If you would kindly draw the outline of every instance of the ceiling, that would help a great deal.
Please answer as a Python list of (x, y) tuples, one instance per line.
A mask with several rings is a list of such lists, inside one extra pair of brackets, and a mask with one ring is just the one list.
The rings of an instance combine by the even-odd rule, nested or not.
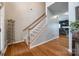
[(54, 16), (55, 15), (69, 11), (68, 10), (68, 2), (55, 2), (55, 3), (49, 6), (48, 8), (51, 12)]
[(46, 2), (46, 7), (48, 7), (56, 2)]

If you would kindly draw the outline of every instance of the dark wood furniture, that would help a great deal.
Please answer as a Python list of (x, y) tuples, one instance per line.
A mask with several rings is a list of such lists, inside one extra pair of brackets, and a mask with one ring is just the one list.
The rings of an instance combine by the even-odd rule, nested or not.
[(79, 32), (74, 32), (72, 36), (72, 55), (75, 56), (79, 56)]

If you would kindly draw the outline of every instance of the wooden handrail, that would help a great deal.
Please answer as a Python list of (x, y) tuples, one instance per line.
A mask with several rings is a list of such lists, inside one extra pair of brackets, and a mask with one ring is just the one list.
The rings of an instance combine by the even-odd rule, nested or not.
[[(44, 12), (37, 20), (35, 20), (33, 23), (29, 25), (29, 26), (22, 30), (24, 31), (29, 28), (30, 31), (31, 29), (34, 28), (38, 23), (41, 22), (44, 19), (41, 19), (44, 16), (46, 17)], [(31, 27), (33, 24), (35, 24), (32, 28), (29, 28), (29, 27)], [(41, 19), (40, 22), (39, 19)], [(39, 22), (37, 22), (38, 20)], [(37, 22), (37, 23), (36, 22)], [(36, 23), (36, 24), (35, 23)]]
[[(32, 29), (39, 24), (43, 19), (42, 19), (37, 22), (37, 23), (33, 25), (34, 26), (28, 29), (31, 30)], [(44, 17), (46, 17), (45, 15)]]

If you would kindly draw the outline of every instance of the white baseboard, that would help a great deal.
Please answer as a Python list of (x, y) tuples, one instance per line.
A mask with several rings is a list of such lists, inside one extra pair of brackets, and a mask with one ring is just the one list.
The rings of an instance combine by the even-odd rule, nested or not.
[(56, 37), (52, 39), (48, 39), (50, 40), (45, 41), (33, 46), (30, 46), (30, 50), (31, 49), (38, 46), (46, 43), (52, 40), (54, 40), (58, 38), (59, 36)]
[(3, 49), (1, 54), (3, 57), (5, 53), (8, 46), (7, 44), (4, 49)]
[(21, 41), (17, 41), (10, 43), (7, 44), (9, 45), (14, 44), (22, 42), (25, 42), (25, 40), (19, 40)]
[(8, 46), (9, 45), (18, 43), (26, 41), (24, 40), (20, 40), (22, 41), (18, 41), (11, 43), (7, 44), (3, 51), (2, 50), (2, 54), (0, 55), (4, 56), (5, 53)]
[(72, 50), (70, 49), (67, 50), (71, 53), (72, 53)]

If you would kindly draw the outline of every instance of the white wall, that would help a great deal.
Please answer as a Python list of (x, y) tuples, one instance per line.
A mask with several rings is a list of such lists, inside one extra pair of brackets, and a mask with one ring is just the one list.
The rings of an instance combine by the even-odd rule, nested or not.
[(1, 42), (0, 40), (1, 44), (1, 51), (3, 52), (6, 42), (5, 44), (5, 24), (4, 20), (5, 14), (5, 6), (3, 6), (1, 10)]
[(59, 21), (65, 20), (69, 20), (69, 16), (67, 15), (59, 15)]
[(55, 3), (56, 2), (46, 2), (46, 14), (47, 16), (47, 11), (49, 10), (47, 10), (49, 6)]
[(58, 38), (59, 36), (59, 22), (58, 17), (54, 18), (51, 17), (54, 16), (50, 10), (48, 8), (47, 12), (48, 10), (47, 15), (48, 27), (49, 31), (53, 34), (52, 39), (52, 40)]
[[(69, 25), (72, 20), (74, 22), (76, 19), (75, 11), (75, 7), (79, 6), (79, 2), (69, 2), (69, 22), (70, 20)], [(72, 35), (69, 29), (69, 49), (72, 50)]]
[[(23, 36), (23, 29), (29, 25), (39, 17), (45, 12), (45, 3), (41, 2), (35, 2), (31, 3), (33, 2), (29, 3), (31, 2), (26, 3), (22, 2), (24, 3), (17, 2), (17, 3), (12, 2), (14, 3), (11, 2), (10, 3), (6, 3), (5, 14), (6, 12), (6, 20), (11, 19), (15, 20), (15, 40), (18, 41), (22, 40), (23, 39), (22, 34)], [(32, 9), (32, 10), (31, 11), (31, 9)]]

